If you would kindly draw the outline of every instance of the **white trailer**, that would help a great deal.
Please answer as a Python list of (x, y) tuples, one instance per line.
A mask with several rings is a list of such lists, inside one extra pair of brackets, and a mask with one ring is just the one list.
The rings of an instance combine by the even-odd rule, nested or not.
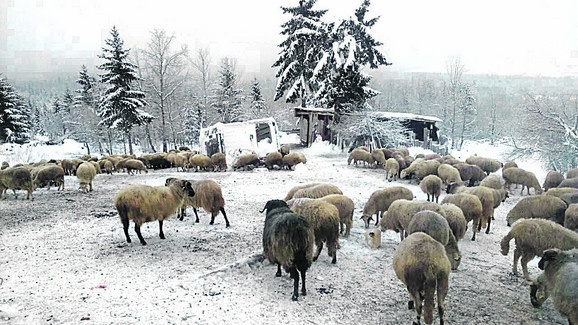
[(276, 121), (272, 118), (264, 118), (244, 122), (224, 123), (220, 122), (206, 128), (201, 128), (199, 139), (201, 153), (210, 156), (215, 153), (220, 152), (226, 154), (227, 165), (231, 166), (240, 156), (251, 153), (256, 153), (259, 157), (263, 157), (268, 153), (278, 151), (280, 147), (279, 140), (279, 133)]

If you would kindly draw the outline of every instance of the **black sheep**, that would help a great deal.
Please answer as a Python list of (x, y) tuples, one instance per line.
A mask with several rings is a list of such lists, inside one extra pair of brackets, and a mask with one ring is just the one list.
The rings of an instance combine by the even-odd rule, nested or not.
[(299, 276), (301, 273), (302, 285), (301, 295), (306, 295), (306, 271), (312, 264), (314, 238), (313, 231), (306, 219), (292, 212), (284, 201), (280, 200), (271, 200), (266, 203), (264, 208), (261, 212), (267, 211), (263, 233), (263, 246), (264, 254), (271, 263), (278, 265), (276, 276), (281, 276), (281, 265), (289, 274), (294, 280), (294, 288), (292, 299), (294, 301), (298, 300)]

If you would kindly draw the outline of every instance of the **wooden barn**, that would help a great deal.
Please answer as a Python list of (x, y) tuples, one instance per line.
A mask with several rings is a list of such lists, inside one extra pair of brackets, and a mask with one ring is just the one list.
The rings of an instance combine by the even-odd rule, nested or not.
[(300, 129), (299, 133), (302, 146), (309, 147), (319, 136), (323, 141), (330, 140), (331, 135), (330, 132), (330, 126), (333, 120), (334, 114), (334, 109), (306, 107), (308, 108), (299, 107), (295, 107), (295, 117), (299, 117), (299, 125)]
[(442, 120), (436, 117), (432, 116), (419, 115), (410, 113), (390, 112), (373, 112), (374, 116), (379, 120), (384, 120), (397, 119), (413, 134), (412, 138), (417, 141), (426, 142), (429, 140), (439, 142), (437, 122), (442, 122)]

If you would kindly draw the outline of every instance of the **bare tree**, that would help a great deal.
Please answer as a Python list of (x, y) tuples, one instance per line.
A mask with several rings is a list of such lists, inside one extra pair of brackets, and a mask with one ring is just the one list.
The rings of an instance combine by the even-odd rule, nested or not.
[(472, 89), (474, 86), (467, 83), (463, 83), (460, 89), (459, 105), (458, 106), (459, 114), (461, 114), (461, 132), (459, 146), (458, 148), (461, 149), (465, 140), (466, 136), (471, 137), (472, 133), (475, 129), (476, 117), (476, 99)]
[(195, 58), (191, 62), (194, 68), (200, 76), (201, 82), (200, 86), (201, 90), (200, 102), (197, 106), (198, 110), (197, 112), (198, 116), (198, 120), (201, 127), (206, 127), (206, 111), (208, 103), (209, 90), (210, 84), (210, 69), (209, 71), (211, 60), (209, 50), (200, 48), (197, 52)]
[(188, 55), (188, 49), (186, 45), (182, 45), (179, 50), (173, 50), (174, 34), (169, 35), (163, 30), (154, 29), (151, 33), (151, 39), (144, 52), (146, 57), (146, 69), (149, 76), (148, 80), (152, 91), (151, 100), (158, 108), (161, 119), (161, 134), (164, 152), (168, 151), (167, 137), (166, 132), (166, 118), (169, 98), (182, 86), (187, 77), (187, 73), (186, 59)]
[(456, 140), (456, 130), (458, 107), (459, 103), (460, 89), (462, 86), (462, 78), (464, 70), (464, 66), (461, 62), (459, 58), (454, 58), (449, 62), (447, 64), (447, 70), (449, 78), (449, 94), (451, 98), (450, 103), (450, 113), (447, 117), (449, 118), (450, 130), (450, 136), (452, 140), (451, 149), (455, 148)]

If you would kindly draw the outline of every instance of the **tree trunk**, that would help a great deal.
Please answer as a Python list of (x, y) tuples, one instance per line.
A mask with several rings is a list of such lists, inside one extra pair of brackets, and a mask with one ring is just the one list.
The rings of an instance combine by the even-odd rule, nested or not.
[(109, 155), (113, 155), (112, 138), (112, 133), (111, 135), (112, 131), (110, 130), (107, 131), (108, 136), (109, 148)]
[(146, 136), (150, 146), (153, 153), (156, 153), (156, 149), (154, 147), (150, 134), (149, 124), (147, 124), (145, 128)]
[(130, 131), (127, 131), (126, 134), (127, 139), (128, 137), (129, 154), (132, 155), (133, 155), (132, 139), (131, 138)]
[(91, 156), (90, 155), (90, 147), (88, 142), (83, 143), (85, 144), (87, 151), (87, 155)]

